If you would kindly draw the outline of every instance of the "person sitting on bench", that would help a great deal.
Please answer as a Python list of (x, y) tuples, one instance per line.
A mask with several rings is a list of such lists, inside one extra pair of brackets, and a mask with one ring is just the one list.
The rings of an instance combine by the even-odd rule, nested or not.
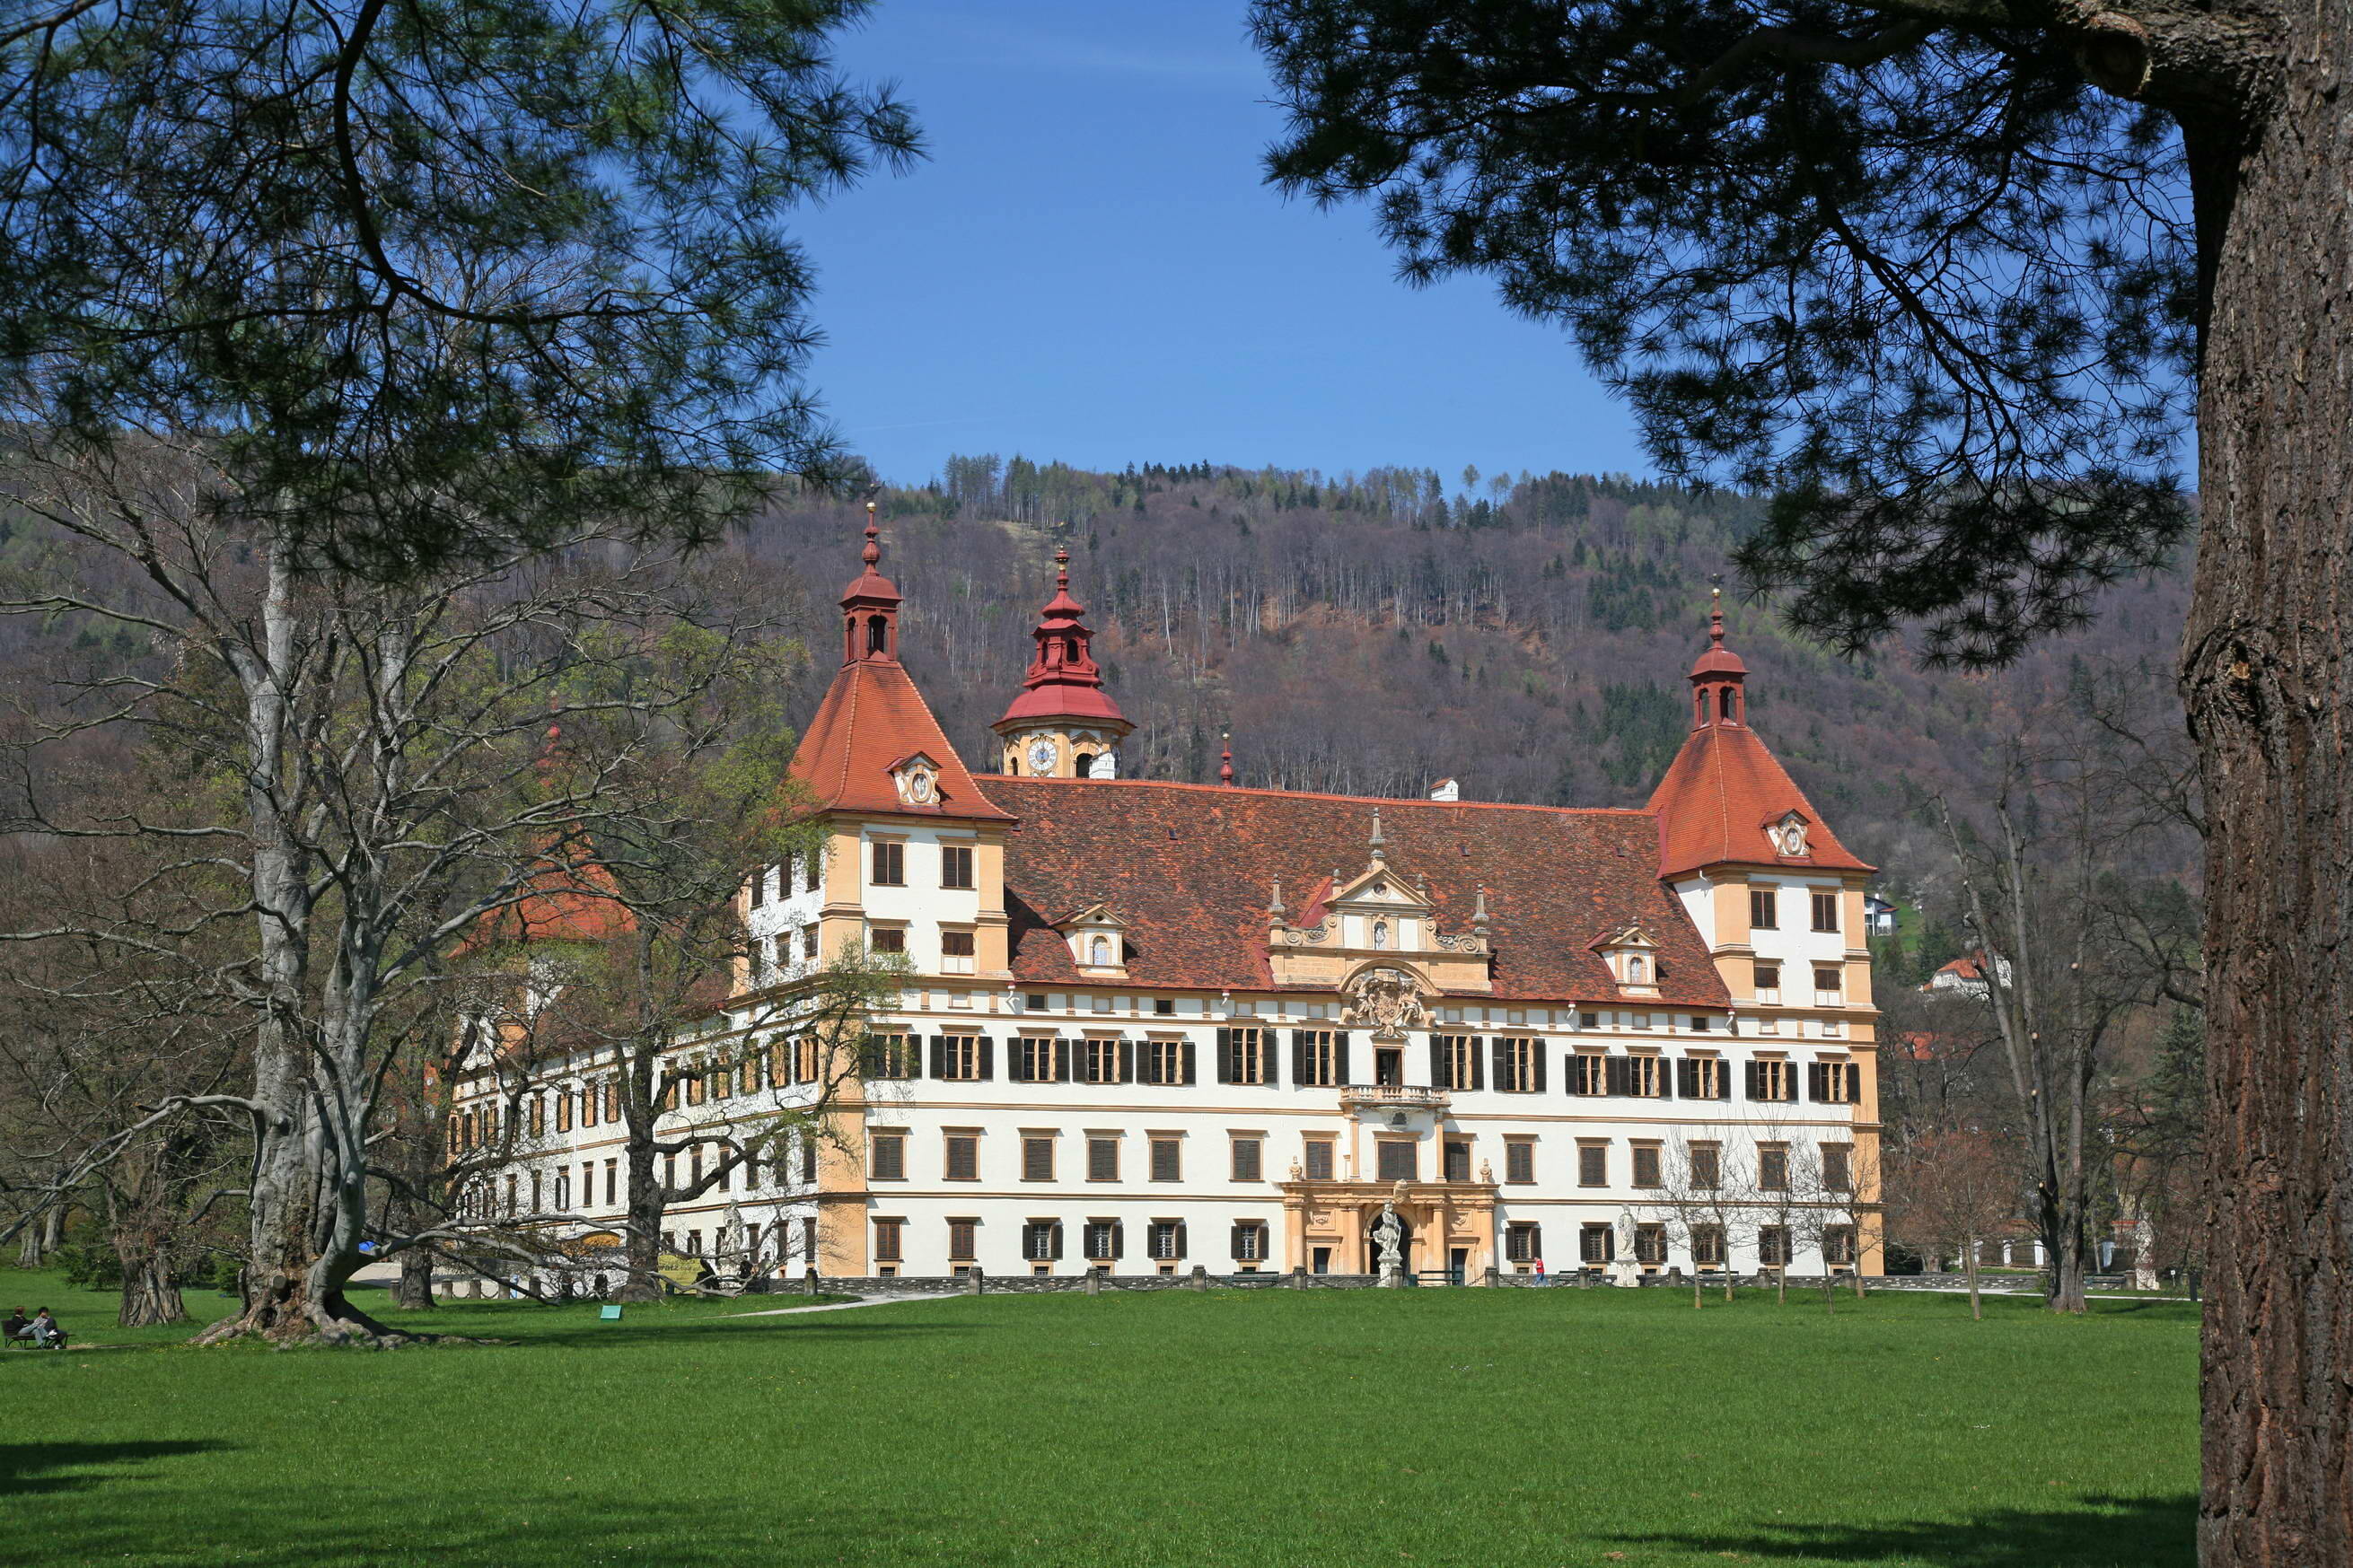
[(0, 1322), (0, 1344), (31, 1340), (31, 1324), (23, 1312), (21, 1307), (15, 1307), (5, 1322)]
[(63, 1350), (66, 1344), (65, 1333), (46, 1307), (38, 1308), (28, 1328), (28, 1334), (37, 1348)]

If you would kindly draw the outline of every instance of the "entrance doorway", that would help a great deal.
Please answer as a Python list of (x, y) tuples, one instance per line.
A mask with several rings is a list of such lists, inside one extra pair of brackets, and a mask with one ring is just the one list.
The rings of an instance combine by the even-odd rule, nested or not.
[(1329, 1274), (1331, 1270), (1332, 1247), (1316, 1247), (1312, 1249), (1312, 1272), (1318, 1275)]
[(1455, 1286), (1462, 1286), (1467, 1284), (1469, 1248), (1450, 1248), (1448, 1270), (1449, 1283)]

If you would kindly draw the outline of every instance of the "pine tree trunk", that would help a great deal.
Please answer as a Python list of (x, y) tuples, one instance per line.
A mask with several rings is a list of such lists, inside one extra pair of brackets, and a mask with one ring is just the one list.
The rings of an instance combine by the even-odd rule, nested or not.
[(2262, 122), (2243, 133), (2191, 124), (2187, 137), (2201, 250), (2213, 280), (2199, 414), (2202, 531), (2182, 679), (2208, 812), (2205, 959), (2209, 1115), (2200, 1560), (2205, 1568), (2317, 1568), (2353, 1562), (2353, 673), (2346, 658), (2353, 605), (2353, 13), (2341, 4), (2278, 8), (2277, 88)]

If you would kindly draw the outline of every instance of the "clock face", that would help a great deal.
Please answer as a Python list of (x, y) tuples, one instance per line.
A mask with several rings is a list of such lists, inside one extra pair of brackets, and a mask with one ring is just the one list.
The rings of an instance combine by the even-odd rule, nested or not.
[(1052, 773), (1059, 753), (1054, 742), (1050, 739), (1041, 737), (1032, 742), (1028, 752), (1028, 759), (1034, 773), (1043, 775)]

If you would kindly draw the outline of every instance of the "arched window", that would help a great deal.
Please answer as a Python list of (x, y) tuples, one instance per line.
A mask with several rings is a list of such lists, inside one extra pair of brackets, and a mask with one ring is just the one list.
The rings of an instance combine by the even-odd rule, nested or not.
[(1090, 939), (1090, 965), (1099, 967), (1107, 967), (1112, 965), (1110, 939), (1098, 933)]
[(1631, 984), (1641, 984), (1646, 980), (1646, 963), (1644, 958), (1638, 954), (1629, 954), (1625, 960), (1627, 983)]
[(1092, 768), (1095, 753), (1085, 751), (1074, 752), (1074, 773), (1076, 777), (1086, 778), (1092, 776)]
[(1727, 685), (1719, 690), (1719, 717), (1729, 721), (1734, 715), (1734, 689)]
[(886, 640), (886, 624), (884, 618), (878, 615), (870, 617), (867, 624), (867, 651), (871, 654), (879, 654), (885, 651)]

